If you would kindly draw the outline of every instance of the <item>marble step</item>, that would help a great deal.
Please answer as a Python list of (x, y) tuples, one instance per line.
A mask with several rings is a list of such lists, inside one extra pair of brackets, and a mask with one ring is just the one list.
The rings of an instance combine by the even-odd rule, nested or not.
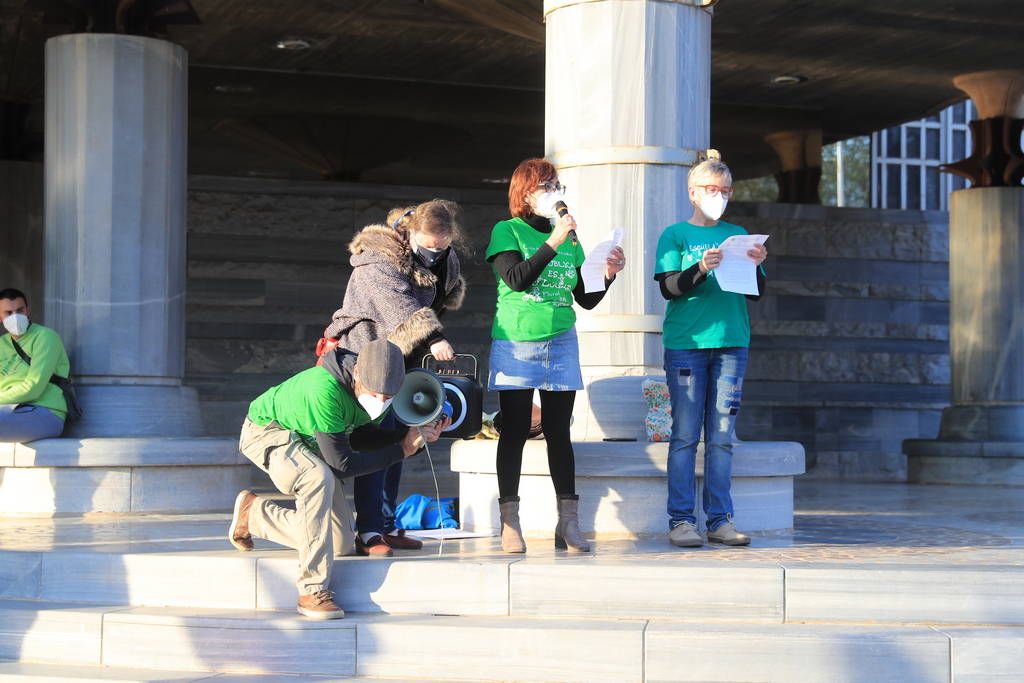
[[(436, 544), (430, 543), (422, 552), (379, 560), (356, 557), (338, 558), (330, 584), (343, 608), (350, 612), (432, 615), (655, 619), (688, 622), (742, 622), (746, 623), (823, 622), (913, 624), (1024, 625), (1024, 594), (1020, 590), (1020, 568), (1009, 566), (770, 561), (726, 561), (711, 554), (612, 559), (597, 556), (520, 558), (486, 550), (460, 558), (459, 549), (472, 552), (470, 546), (447, 545), (445, 558), (435, 558)], [(42, 552), (0, 550), (0, 598), (155, 607), (291, 610), (295, 603), (295, 554), (284, 550), (243, 553), (223, 550), (222, 523), (196, 523), (190, 552), (88, 552), (69, 550)], [(145, 533), (139, 530), (137, 543), (146, 545)]]
[(0, 515), (40, 515), (98, 513), (181, 513), (228, 510), (238, 491), (260, 480), (260, 471), (239, 453), (235, 437), (140, 437), (136, 438), (69, 438), (47, 439), (24, 444), (0, 443), (0, 467), (4, 468), (0, 486)]
[(907, 626), (799, 624), (686, 624), (643, 620), (522, 618), (515, 617), (357, 616), (330, 622), (310, 621), (290, 612), (164, 608), (89, 607), (10, 601), (0, 603), (0, 657), (30, 662), (175, 672), (170, 680), (182, 680), (182, 672), (216, 672), (244, 675), (303, 675), (466, 680), (569, 681), (719, 681), (944, 682), (1009, 681), (1024, 668), (1024, 629), (1010, 627), (946, 628)]
[(202, 681), (213, 683), (433, 683), (438, 683), (442, 679), (384, 679), (363, 677), (274, 674), (239, 674), (185, 671), (177, 671), (104, 666), (75, 666), (56, 664), (45, 664), (10, 661), (0, 661), (0, 683), (19, 683), (25, 681), (36, 683), (106, 683), (112, 681), (124, 683), (195, 683)]

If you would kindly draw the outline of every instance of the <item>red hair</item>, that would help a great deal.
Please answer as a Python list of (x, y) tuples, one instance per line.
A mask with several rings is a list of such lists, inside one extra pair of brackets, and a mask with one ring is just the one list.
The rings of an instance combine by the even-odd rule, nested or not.
[(542, 158), (531, 158), (520, 163), (515, 170), (510, 181), (508, 199), (510, 213), (514, 217), (525, 217), (532, 214), (532, 210), (527, 201), (527, 196), (537, 189), (540, 184), (557, 179), (557, 171), (553, 164)]

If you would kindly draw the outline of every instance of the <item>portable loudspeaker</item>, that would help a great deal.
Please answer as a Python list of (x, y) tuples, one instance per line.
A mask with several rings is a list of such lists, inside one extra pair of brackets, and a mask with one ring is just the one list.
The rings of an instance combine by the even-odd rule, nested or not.
[(407, 426), (418, 427), (426, 425), (439, 419), (445, 411), (445, 390), (440, 380), (434, 373), (424, 369), (414, 369), (408, 372), (398, 393), (393, 397), (391, 408), (397, 420)]
[(483, 390), (477, 379), (477, 358), (469, 354), (457, 354), (454, 361), (438, 361), (431, 354), (425, 357), (423, 363), (424, 368), (436, 374), (443, 385), (446, 403), (451, 406), (450, 416), (452, 423), (441, 436), (448, 438), (470, 438), (480, 432), (482, 426), (483, 408)]

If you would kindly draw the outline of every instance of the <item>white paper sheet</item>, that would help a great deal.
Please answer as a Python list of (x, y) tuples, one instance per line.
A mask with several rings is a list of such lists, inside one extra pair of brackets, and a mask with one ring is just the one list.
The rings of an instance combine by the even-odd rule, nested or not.
[(496, 531), (480, 532), (465, 531), (455, 528), (447, 528), (443, 529), (417, 530), (407, 531), (407, 535), (415, 538), (436, 540), (441, 539), (465, 539), (490, 537), (498, 535)]
[(713, 272), (720, 288), (724, 291), (753, 295), (757, 295), (756, 264), (747, 256), (747, 251), (761, 245), (768, 239), (768, 235), (734, 235), (723, 241), (718, 247), (723, 251), (721, 264)]
[(584, 263), (580, 268), (584, 283), (586, 293), (605, 290), (605, 272), (609, 253), (616, 247), (621, 246), (624, 234), (623, 229), (615, 229), (609, 232), (608, 238), (596, 245), (587, 256)]

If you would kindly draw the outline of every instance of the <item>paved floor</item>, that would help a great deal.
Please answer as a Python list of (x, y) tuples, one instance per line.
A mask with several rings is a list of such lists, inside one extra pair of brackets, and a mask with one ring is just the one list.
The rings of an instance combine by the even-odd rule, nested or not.
[[(673, 548), (661, 537), (634, 539), (598, 539), (593, 555), (607, 561), (657, 560), (671, 562), (861, 562), (908, 564), (1024, 566), (1024, 489), (1016, 488), (803, 482), (797, 484), (795, 531), (793, 535), (756, 537), (750, 548), (725, 548), (717, 546), (686, 550)], [(0, 550), (30, 551), (57, 549), (93, 552), (126, 553), (147, 552), (225, 554), (235, 553), (224, 537), (228, 516), (220, 514), (179, 516), (159, 515), (98, 515), (49, 519), (0, 518)], [(504, 557), (493, 538), (445, 541), (443, 555), (452, 559), (478, 559)], [(549, 539), (532, 539), (526, 559), (555, 557)], [(438, 542), (430, 541), (420, 553), (401, 553), (402, 557), (437, 556)], [(269, 555), (290, 552), (267, 543), (258, 543), (258, 552)]]

